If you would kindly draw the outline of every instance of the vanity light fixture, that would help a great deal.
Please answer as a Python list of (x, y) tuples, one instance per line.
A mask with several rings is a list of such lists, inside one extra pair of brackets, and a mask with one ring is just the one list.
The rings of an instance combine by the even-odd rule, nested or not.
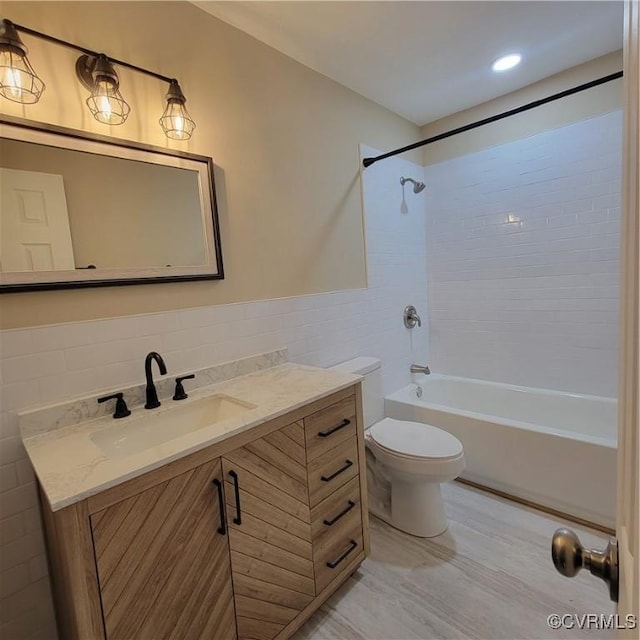
[(167, 105), (159, 122), (166, 136), (173, 139), (186, 140), (191, 137), (196, 124), (185, 107), (186, 99), (176, 79), (168, 77), (121, 60), (116, 59), (69, 42), (2, 19), (0, 27), (0, 95), (10, 100), (26, 104), (38, 102), (45, 87), (44, 82), (38, 77), (27, 59), (27, 49), (17, 32), (25, 33), (52, 43), (82, 52), (76, 63), (76, 73), (80, 81), (91, 93), (86, 103), (96, 121), (110, 125), (118, 125), (126, 121), (131, 109), (121, 94), (119, 79), (114, 65), (119, 66), (154, 77), (168, 84)]

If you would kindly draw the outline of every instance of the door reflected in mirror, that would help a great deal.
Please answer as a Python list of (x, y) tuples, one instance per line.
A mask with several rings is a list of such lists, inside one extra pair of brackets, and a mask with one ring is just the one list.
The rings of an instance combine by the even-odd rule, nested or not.
[(0, 290), (8, 291), (176, 280), (211, 279), (223, 277), (212, 163), (210, 158), (106, 138), (15, 119), (0, 121)]

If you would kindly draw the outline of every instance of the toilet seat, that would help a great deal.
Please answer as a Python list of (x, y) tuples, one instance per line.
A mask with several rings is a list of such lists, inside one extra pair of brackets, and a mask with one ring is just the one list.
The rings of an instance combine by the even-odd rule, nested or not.
[(461, 474), (465, 467), (465, 461), (463, 445), (456, 437), (441, 429), (421, 423), (385, 418), (368, 429), (366, 440), (375, 457), (388, 467), (392, 474), (404, 482), (421, 481), (427, 478), (440, 483), (452, 480)]
[(411, 460), (428, 460), (441, 461), (457, 459), (463, 454), (463, 445), (455, 436), (434, 426), (416, 422), (398, 420), (391, 418), (385, 418), (368, 429), (370, 436), (377, 446), (390, 455)]

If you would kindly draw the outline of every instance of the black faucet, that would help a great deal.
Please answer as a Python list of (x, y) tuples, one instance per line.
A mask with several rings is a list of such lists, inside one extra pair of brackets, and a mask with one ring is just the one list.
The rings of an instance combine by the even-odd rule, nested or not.
[(146, 388), (146, 400), (145, 409), (151, 409), (159, 407), (161, 403), (158, 399), (156, 388), (153, 381), (151, 366), (154, 359), (157, 362), (161, 375), (165, 375), (167, 372), (166, 366), (162, 357), (156, 352), (151, 352), (146, 355), (145, 362)]

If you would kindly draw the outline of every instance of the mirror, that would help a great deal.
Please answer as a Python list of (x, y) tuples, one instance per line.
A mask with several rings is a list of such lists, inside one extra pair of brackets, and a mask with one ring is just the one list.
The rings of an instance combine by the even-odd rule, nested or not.
[(3, 116), (0, 120), (0, 292), (5, 292), (224, 278), (212, 162), (211, 158)]

